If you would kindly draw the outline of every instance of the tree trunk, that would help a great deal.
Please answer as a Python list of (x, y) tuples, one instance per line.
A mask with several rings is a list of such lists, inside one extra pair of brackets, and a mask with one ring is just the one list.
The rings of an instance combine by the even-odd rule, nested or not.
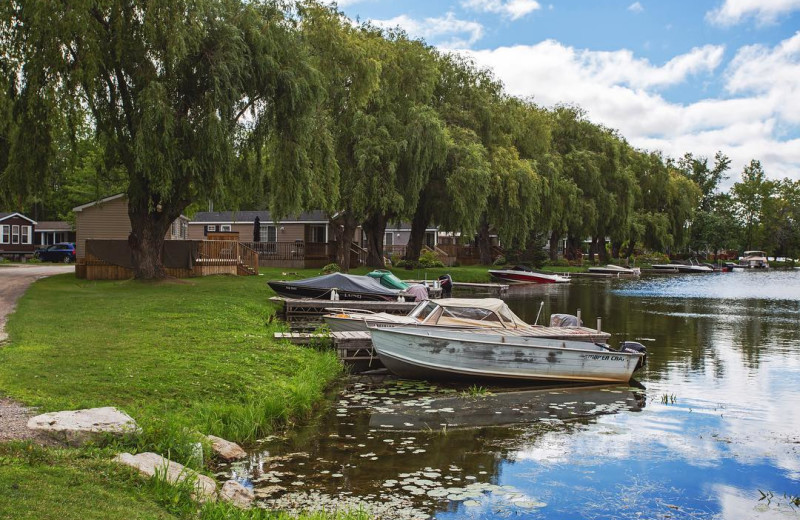
[(549, 254), (550, 261), (554, 261), (558, 260), (558, 242), (560, 239), (560, 232), (553, 230), (550, 235)]
[(342, 272), (348, 272), (350, 267), (351, 251), (354, 236), (357, 224), (354, 218), (348, 213), (344, 213), (335, 219), (331, 219), (332, 226), (334, 231), (334, 237), (336, 244), (336, 261)]
[(492, 260), (491, 241), (489, 233), (489, 223), (486, 215), (484, 214), (478, 230), (477, 242), (481, 265), (492, 265)]
[(620, 241), (613, 241), (612, 239), (611, 246), (611, 256), (614, 258), (619, 258), (621, 253), (622, 246), (622, 242)]
[(374, 214), (363, 223), (363, 229), (367, 239), (367, 266), (380, 269), (385, 268), (383, 244), (385, 233), (387, 219), (385, 215), (379, 214)]
[(410, 235), (405, 254), (405, 260), (412, 261), (417, 261), (420, 256), (421, 250), (424, 244), (425, 234), (431, 217), (427, 202), (424, 199), (424, 193), (417, 206), (412, 222)]
[(588, 258), (589, 262), (594, 263), (595, 258), (595, 254), (597, 250), (597, 237), (593, 236), (592, 236), (590, 245)]
[(597, 238), (597, 250), (599, 259), (601, 263), (606, 264), (609, 262), (609, 258), (608, 253), (606, 249), (606, 240), (604, 236), (602, 236)]
[(179, 216), (182, 209), (160, 207), (150, 210), (146, 202), (135, 203), (129, 199), (129, 207), (128, 211), (132, 229), (128, 241), (133, 258), (135, 279), (162, 279), (167, 276), (163, 266), (162, 255), (165, 236), (172, 222)]

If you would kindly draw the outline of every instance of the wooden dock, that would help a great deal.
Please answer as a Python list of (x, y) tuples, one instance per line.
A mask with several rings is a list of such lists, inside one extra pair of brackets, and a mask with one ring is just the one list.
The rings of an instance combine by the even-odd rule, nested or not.
[(375, 354), (372, 345), (370, 333), (362, 331), (350, 331), (346, 332), (314, 333), (290, 332), (278, 332), (273, 335), (277, 339), (285, 339), (297, 345), (319, 345), (335, 349), (340, 360), (349, 366), (352, 372), (357, 373), (382, 368), (383, 365)]
[(280, 316), (291, 325), (289, 327), (308, 329), (314, 327), (322, 322), (321, 316), (330, 313), (334, 309), (368, 310), (374, 312), (383, 312), (398, 315), (406, 315), (418, 304), (414, 302), (374, 301), (340, 300), (296, 299), (277, 297), (273, 297), (269, 300), (283, 304), (283, 309)]

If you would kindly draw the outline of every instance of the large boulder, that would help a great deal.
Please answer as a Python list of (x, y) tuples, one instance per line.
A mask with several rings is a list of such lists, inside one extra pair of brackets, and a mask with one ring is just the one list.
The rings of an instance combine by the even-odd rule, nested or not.
[(217, 456), (227, 461), (236, 460), (247, 457), (247, 453), (237, 444), (212, 435), (206, 436), (212, 445), (212, 449)]
[(228, 480), (223, 485), (219, 494), (221, 499), (231, 502), (234, 505), (241, 508), (246, 509), (250, 507), (255, 498), (253, 491), (234, 480)]
[(133, 467), (145, 475), (151, 477), (158, 475), (170, 483), (177, 484), (189, 479), (194, 480), (195, 496), (199, 501), (212, 500), (216, 499), (217, 486), (214, 480), (180, 464), (165, 458), (155, 453), (147, 452), (134, 455), (127, 453), (119, 454), (114, 460), (120, 463)]
[(81, 445), (93, 440), (100, 440), (108, 436), (121, 437), (128, 435), (138, 434), (140, 429), (133, 418), (114, 407), (97, 408), (47, 413), (30, 418), (27, 424), (29, 429), (45, 433), (63, 442), (73, 445)]

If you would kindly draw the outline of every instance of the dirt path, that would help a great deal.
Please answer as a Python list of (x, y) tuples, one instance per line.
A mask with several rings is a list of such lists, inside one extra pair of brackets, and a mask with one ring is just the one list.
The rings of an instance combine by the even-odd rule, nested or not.
[[(5, 327), (8, 315), (14, 310), (17, 301), (31, 283), (38, 279), (49, 276), (74, 271), (74, 266), (64, 265), (16, 265), (0, 267), (0, 349), (7, 338)], [(28, 418), (33, 414), (31, 409), (23, 406), (11, 399), (0, 397), (0, 441), (32, 439), (38, 442), (50, 444), (47, 438), (32, 433), (26, 426)]]

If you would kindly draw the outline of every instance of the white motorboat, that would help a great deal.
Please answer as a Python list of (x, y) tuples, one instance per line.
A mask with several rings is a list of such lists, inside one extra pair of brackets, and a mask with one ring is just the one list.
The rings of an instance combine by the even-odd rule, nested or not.
[(577, 318), (564, 322), (562, 318), (568, 315), (552, 314), (550, 326), (530, 325), (514, 314), (503, 300), (494, 298), (471, 299), (461, 298), (449, 298), (421, 302), (407, 315), (396, 315), (383, 312), (377, 313), (363, 310), (349, 309), (330, 309), (331, 313), (322, 317), (332, 332), (367, 331), (374, 327), (420, 326), (436, 328), (498, 330), (506, 334), (567, 339), (573, 339), (579, 341), (606, 341), (611, 335), (591, 329), (582, 327)]
[(628, 268), (611, 264), (605, 266), (591, 267), (587, 268), (589, 272), (594, 273), (622, 276), (639, 276), (641, 273), (641, 269), (637, 267), (632, 268)]
[(449, 330), (411, 327), (371, 328), (373, 346), (382, 363), (392, 372), (401, 377), (416, 379), (559, 381), (584, 382), (625, 382), (630, 380), (634, 371), (644, 364), (647, 349), (637, 342), (624, 342), (618, 351), (605, 344), (554, 339), (511, 336), (483, 331)]
[(507, 283), (514, 284), (527, 284), (565, 283), (569, 282), (571, 278), (555, 273), (550, 273), (535, 271), (529, 268), (522, 266), (516, 266), (508, 269), (497, 269), (488, 271), (491, 276)]
[(714, 271), (713, 268), (695, 261), (691, 260), (684, 262), (674, 262), (667, 264), (654, 264), (651, 266), (653, 270), (665, 272), (682, 273), (710, 273)]

